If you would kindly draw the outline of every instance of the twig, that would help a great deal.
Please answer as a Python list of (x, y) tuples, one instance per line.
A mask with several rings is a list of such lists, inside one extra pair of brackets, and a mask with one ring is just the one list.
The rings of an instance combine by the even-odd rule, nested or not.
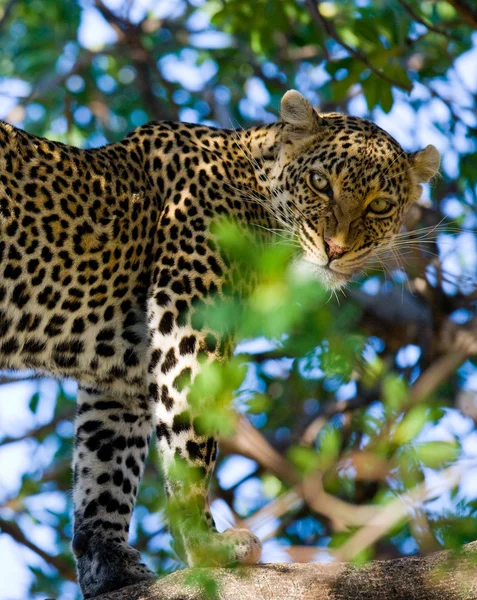
[(408, 397), (408, 406), (424, 400), (432, 394), (469, 356), (461, 350), (451, 349), (451, 351), (439, 358), (427, 369), (422, 374), (416, 381), (411, 390)]
[(0, 29), (4, 28), (3, 27), (6, 23), (14, 7), (17, 2), (17, 0), (9, 0), (4, 7), (0, 18)]
[(474, 29), (477, 29), (477, 11), (470, 6), (463, 0), (447, 0), (456, 10), (463, 19), (469, 25)]
[(0, 532), (10, 535), (15, 541), (31, 550), (41, 557), (46, 562), (55, 568), (62, 577), (70, 581), (76, 581), (76, 577), (75, 570), (65, 561), (61, 557), (52, 556), (37, 546), (27, 538), (18, 525), (4, 519), (0, 518)]
[(342, 561), (349, 561), (384, 535), (403, 519), (408, 519), (410, 511), (417, 504), (421, 504), (434, 498), (445, 490), (449, 490), (457, 486), (461, 479), (463, 470), (461, 464), (455, 464), (443, 471), (440, 475), (439, 485), (432, 489), (424, 482), (418, 485), (411, 491), (398, 497), (381, 509), (374, 507), (374, 514), (366, 525), (353, 535), (346, 543), (333, 553), (336, 559)]
[(380, 78), (394, 86), (409, 92), (412, 90), (412, 84), (406, 84), (397, 81), (391, 78), (374, 66), (366, 55), (360, 51), (348, 45), (339, 35), (332, 22), (325, 18), (321, 13), (319, 9), (319, 0), (305, 0), (305, 3), (308, 7), (312, 19), (318, 28), (323, 28), (330, 38), (337, 42), (343, 48), (354, 58), (361, 62)]
[[(252, 515), (243, 521), (244, 526), (248, 529), (255, 531), (291, 511), (298, 511), (304, 504), (302, 488), (298, 485), (257, 511)], [(275, 530), (267, 531), (266, 535), (261, 537), (262, 540), (272, 537), (278, 532)]]
[(344, 529), (351, 526), (358, 526), (368, 522), (369, 518), (375, 513), (375, 507), (364, 505), (360, 506), (346, 502), (327, 493), (323, 488), (321, 480), (321, 474), (315, 473), (306, 477), (302, 483), (297, 472), (287, 459), (277, 452), (262, 435), (243, 417), (238, 423), (234, 437), (221, 442), (221, 447), (230, 452), (239, 453), (255, 460), (270, 472), (279, 476), (281, 480), (294, 486), (292, 490), (277, 498), (268, 505), (247, 519), (247, 526), (255, 528), (264, 517), (279, 517), (293, 508), (298, 509), (303, 505), (302, 497), (312, 510), (330, 519), (336, 529)]
[(260, 464), (266, 467), (269, 472), (276, 474), (285, 481), (293, 485), (299, 483), (300, 480), (296, 471), (293, 467), (280, 453), (275, 450), (258, 430), (245, 418), (241, 418), (238, 422), (234, 435), (232, 437), (221, 440), (221, 448), (227, 452), (239, 453), (256, 461)]
[(461, 38), (444, 30), (434, 26), (425, 19), (405, 0), (398, 0), (399, 3), (404, 9), (412, 18), (412, 19), (426, 27), (428, 30), (452, 40), (457, 41), (461, 41)]
[(374, 401), (374, 397), (366, 398), (362, 396), (358, 396), (349, 400), (343, 400), (334, 402), (325, 406), (318, 416), (315, 417), (302, 434), (300, 441), (306, 445), (312, 445), (315, 441), (319, 433), (329, 420), (329, 419), (337, 414), (342, 414), (351, 410), (368, 406), (372, 402)]
[(117, 15), (101, 0), (94, 0), (95, 5), (101, 14), (110, 24), (117, 33), (119, 44), (128, 50), (132, 62), (137, 72), (138, 87), (146, 107), (152, 118), (159, 120), (175, 119), (177, 115), (165, 111), (164, 103), (156, 96), (153, 90), (153, 73), (157, 76), (170, 96), (173, 91), (172, 86), (164, 80), (153, 58), (143, 43), (141, 38), (145, 25), (144, 20), (137, 25)]
[(58, 423), (63, 420), (72, 420), (74, 416), (74, 409), (69, 409), (60, 412), (54, 416), (52, 420), (35, 428), (29, 430), (23, 434), (15, 437), (6, 437), (0, 440), (0, 447), (5, 445), (22, 441), (29, 438), (38, 438), (52, 432)]

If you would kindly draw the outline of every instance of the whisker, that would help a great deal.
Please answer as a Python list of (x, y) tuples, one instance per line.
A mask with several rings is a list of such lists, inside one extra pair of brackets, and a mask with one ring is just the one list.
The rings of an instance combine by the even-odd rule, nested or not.
[[(250, 163), (254, 169), (259, 171), (265, 178), (268, 184), (268, 188), (272, 198), (275, 198), (279, 203), (278, 209), (288, 214), (292, 221), (299, 224), (298, 220), (286, 201), (283, 202), (278, 190), (274, 189), (270, 180), (265, 170), (250, 152), (241, 142), (239, 134), (235, 132), (234, 141), (245, 157)], [(292, 199), (290, 199), (293, 206), (303, 220), (305, 222), (313, 229), (308, 219), (296, 202)]]
[(385, 170), (384, 169), (383, 175), (385, 175), (391, 167), (399, 158), (405, 154), (405, 151), (401, 151), (398, 155), (388, 166)]
[(229, 183), (227, 185), (231, 189), (240, 193), (242, 197), (244, 197), (249, 200), (251, 200), (261, 206), (269, 213), (274, 217), (276, 221), (280, 223), (284, 228), (289, 229), (290, 223), (285, 221), (277, 214), (272, 205), (266, 201), (256, 193), (252, 190), (236, 187)]
[(448, 224), (443, 225), (443, 221), (447, 218), (444, 216), (437, 224), (409, 231), (404, 231), (394, 234), (393, 238), (404, 238), (416, 236), (417, 237), (426, 237), (430, 234), (435, 233), (450, 233), (454, 232), (456, 233), (462, 231), (460, 228), (452, 226)]

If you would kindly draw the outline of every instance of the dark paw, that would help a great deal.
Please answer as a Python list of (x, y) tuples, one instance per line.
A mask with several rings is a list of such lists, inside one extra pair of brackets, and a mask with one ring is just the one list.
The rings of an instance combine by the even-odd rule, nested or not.
[(154, 580), (156, 576), (141, 561), (140, 553), (125, 543), (98, 540), (94, 537), (79, 531), (74, 537), (72, 547), (77, 559), (78, 581), (85, 600), (105, 593), (110, 592), (141, 582)]

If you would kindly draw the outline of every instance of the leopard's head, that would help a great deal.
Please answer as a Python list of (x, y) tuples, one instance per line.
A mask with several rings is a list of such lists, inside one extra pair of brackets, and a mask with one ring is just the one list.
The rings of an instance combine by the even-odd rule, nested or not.
[(314, 265), (322, 282), (329, 288), (342, 287), (372, 257), (386, 248), (392, 247), (394, 237), (401, 229), (406, 211), (421, 195), (421, 183), (429, 181), (438, 171), (440, 159), (438, 151), (431, 145), (418, 152), (406, 153), (392, 137), (370, 121), (337, 113), (318, 114), (304, 97), (293, 89), (284, 95), (281, 105), (281, 141), (277, 159), (268, 176), (274, 210), (282, 224), (291, 228), (301, 247), (304, 259)]

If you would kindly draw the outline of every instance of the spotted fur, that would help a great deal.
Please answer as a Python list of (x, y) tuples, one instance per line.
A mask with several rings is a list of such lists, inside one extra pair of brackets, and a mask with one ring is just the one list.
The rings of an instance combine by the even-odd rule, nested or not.
[[(119, 143), (93, 150), (82, 150), (30, 135), (2, 122), (0, 126), (0, 368), (29, 369), (79, 381), (74, 458), (75, 550), (80, 583), (85, 599), (153, 576), (127, 542), (129, 524), (151, 436), (155, 430), (164, 466), (169, 497), (174, 507), (192, 512), (211, 532), (208, 542), (219, 551), (212, 554), (189, 533), (186, 525), (178, 526), (175, 537), (185, 559), (192, 564), (205, 564), (222, 553), (224, 562), (253, 562), (259, 559), (260, 543), (250, 532), (238, 530), (216, 535), (207, 502), (207, 489), (217, 450), (216, 440), (199, 429), (187, 398), (188, 385), (199, 371), (199, 353), (211, 360), (224, 355), (224, 342), (203, 327), (198, 315), (197, 304), (225, 291), (236, 278), (233, 264), (225, 264), (210, 227), (217, 215), (232, 215), (245, 224), (255, 223), (269, 229), (284, 228), (302, 244), (304, 257), (315, 265), (320, 276), (331, 287), (342, 283), (400, 229), (405, 211), (420, 194), (420, 182), (429, 180), (438, 167), (438, 154), (432, 146), (416, 154), (406, 154), (393, 138), (369, 121), (337, 114), (318, 115), (304, 98), (292, 90), (282, 100), (282, 120), (275, 124), (236, 132), (197, 125), (162, 122), (141, 126)], [(175, 456), (200, 475), (196, 483), (186, 489), (169, 477)], [(383, 197), (393, 204), (391, 212), (383, 216), (369, 213), (370, 202)]]

